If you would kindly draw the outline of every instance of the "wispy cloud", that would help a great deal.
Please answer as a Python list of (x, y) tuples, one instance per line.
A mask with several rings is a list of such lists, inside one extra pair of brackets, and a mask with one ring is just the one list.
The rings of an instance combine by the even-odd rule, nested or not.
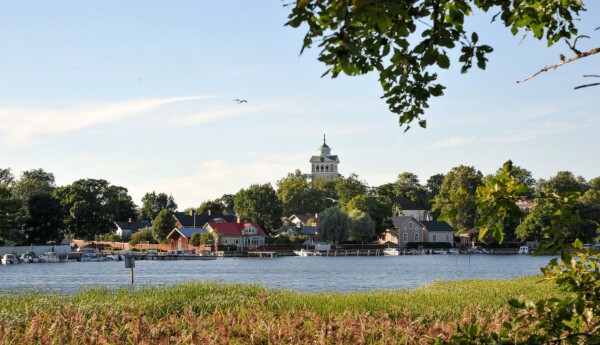
[(447, 148), (459, 146), (467, 144), (473, 141), (473, 138), (465, 137), (452, 137), (450, 138), (444, 139), (438, 142), (430, 144), (427, 148), (430, 149), (445, 149)]
[(245, 104), (240, 105), (236, 105), (223, 109), (216, 109), (197, 113), (193, 115), (180, 117), (179, 125), (186, 126), (209, 122), (238, 115), (255, 113), (260, 111), (260, 112), (276, 108), (277, 104), (266, 104), (255, 106), (249, 106)]
[(539, 125), (533, 129), (528, 129), (518, 132), (490, 139), (493, 141), (497, 141), (511, 143), (530, 141), (545, 136), (550, 135), (567, 133), (575, 131), (578, 127), (574, 124), (569, 122), (559, 121), (551, 121)]
[(198, 96), (178, 97), (146, 99), (119, 102), (76, 105), (64, 108), (22, 108), (12, 107), (0, 108), (0, 137), (4, 145), (11, 146), (21, 146), (30, 144), (41, 138), (58, 135), (97, 125), (120, 121), (146, 113), (168, 104), (189, 101), (213, 98), (215, 96), (199, 95)]

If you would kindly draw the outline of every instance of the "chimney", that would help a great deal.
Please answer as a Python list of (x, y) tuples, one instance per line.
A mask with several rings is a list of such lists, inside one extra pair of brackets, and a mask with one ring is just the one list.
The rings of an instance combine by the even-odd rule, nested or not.
[(237, 218), (237, 223), (241, 223), (241, 219), (238, 215)]
[(193, 219), (193, 228), (196, 228), (196, 220), (195, 215), (195, 211), (192, 207), (191, 211), (191, 215)]
[(209, 208), (208, 212), (208, 216), (211, 216), (211, 211)]
[(318, 219), (318, 213), (315, 213), (315, 217), (313, 218)]
[(131, 216), (128, 220), (128, 223), (131, 224), (132, 223), (132, 219)]

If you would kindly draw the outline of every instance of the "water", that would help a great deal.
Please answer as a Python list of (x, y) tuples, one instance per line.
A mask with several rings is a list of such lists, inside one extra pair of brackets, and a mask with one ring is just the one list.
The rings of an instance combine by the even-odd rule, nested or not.
[[(413, 256), (379, 257), (283, 257), (274, 259), (244, 258), (230, 258), (207, 261), (136, 261), (134, 275), (135, 285), (168, 285), (173, 283), (194, 281), (205, 282), (209, 281), (225, 283), (256, 283), (271, 288), (307, 292), (330, 291), (344, 292), (399, 289), (411, 289), (439, 280), (486, 279), (501, 279), (541, 274), (539, 269), (549, 261), (550, 257), (537, 257), (518, 255), (495, 256), (489, 255), (419, 255)], [(130, 270), (124, 268), (124, 262), (70, 262), (55, 264), (24, 264), (0, 266), (0, 291), (17, 291), (33, 289), (63, 293), (72, 293), (84, 288), (103, 286), (110, 288), (130, 286)]]

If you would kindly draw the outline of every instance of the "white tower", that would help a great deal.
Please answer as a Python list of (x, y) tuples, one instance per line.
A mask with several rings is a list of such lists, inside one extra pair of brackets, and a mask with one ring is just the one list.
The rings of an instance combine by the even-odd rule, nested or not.
[(326, 143), (325, 133), (324, 138), (323, 144), (319, 147), (319, 155), (312, 156), (310, 160), (311, 166), (311, 173), (313, 179), (318, 178), (322, 178), (326, 179), (335, 180), (338, 178), (338, 172), (337, 165), (339, 164), (339, 160), (337, 155), (331, 155), (331, 149)]

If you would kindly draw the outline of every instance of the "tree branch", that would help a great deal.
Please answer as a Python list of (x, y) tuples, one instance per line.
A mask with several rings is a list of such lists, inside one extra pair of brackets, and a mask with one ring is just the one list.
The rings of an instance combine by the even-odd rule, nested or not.
[(531, 79), (535, 77), (543, 72), (546, 72), (550, 70), (555, 69), (561, 66), (579, 59), (592, 55), (599, 53), (600, 53), (600, 46), (599, 48), (595, 48), (577, 55), (571, 58), (567, 59), (564, 60), (556, 64), (549, 66), (547, 66), (541, 69), (532, 75), (528, 77), (521, 80), (518, 80), (517, 83), (522, 83)]
[[(578, 86), (574, 88), (576, 90), (582, 88), (594, 86), (596, 86), (600, 85), (600, 83), (594, 83), (590, 84), (586, 84)], [(584, 77), (595, 77), (600, 78), (600, 75), (584, 75)]]

